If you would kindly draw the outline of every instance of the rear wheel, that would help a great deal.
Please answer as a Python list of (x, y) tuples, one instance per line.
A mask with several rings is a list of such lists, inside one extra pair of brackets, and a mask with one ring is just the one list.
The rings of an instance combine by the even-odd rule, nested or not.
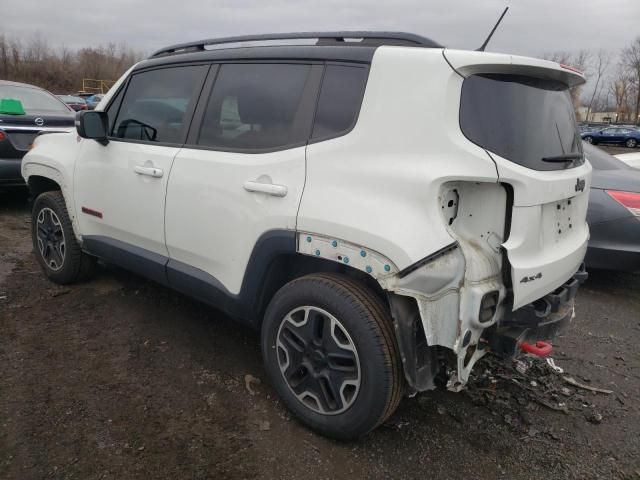
[(590, 144), (593, 144), (594, 142), (594, 140), (592, 136), (586, 136), (585, 138), (584, 136), (584, 141), (585, 141)]
[(403, 379), (399, 356), (389, 314), (383, 303), (372, 291), (347, 277), (335, 274), (315, 274), (296, 279), (283, 287), (274, 297), (267, 310), (262, 329), (262, 348), (266, 369), (272, 384), (288, 407), (302, 423), (324, 435), (341, 439), (357, 438), (369, 432), (387, 419), (397, 408), (402, 395)]
[(48, 278), (57, 284), (68, 284), (82, 280), (90, 276), (95, 269), (96, 259), (84, 253), (77, 242), (71, 224), (63, 197), (60, 191), (50, 191), (40, 195), (35, 199), (32, 215), (32, 240), (37, 259)]
[(626, 147), (631, 148), (635, 148), (637, 145), (637, 140), (636, 140), (632, 138), (628, 138), (625, 143)]

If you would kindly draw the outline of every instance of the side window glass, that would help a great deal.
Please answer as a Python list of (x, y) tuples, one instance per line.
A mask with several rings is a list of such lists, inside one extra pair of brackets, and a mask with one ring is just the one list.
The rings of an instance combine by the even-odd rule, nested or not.
[(296, 128), (301, 122), (301, 102), (304, 88), (311, 69), (310, 65), (294, 64), (225, 64), (221, 66), (206, 108), (199, 134), (198, 145), (228, 149), (258, 149), (283, 147), (306, 141), (309, 133)]
[(134, 74), (131, 78), (112, 129), (112, 137), (150, 142), (181, 143), (190, 119), (186, 118), (187, 109), (197, 98), (209, 66), (188, 66), (186, 67), (171, 67)]
[(325, 70), (314, 123), (312, 138), (321, 138), (340, 135), (351, 129), (355, 123), (359, 112), (366, 84), (368, 72), (367, 68), (354, 66), (328, 65)]
[(112, 132), (115, 122), (116, 118), (126, 87), (126, 82), (121, 87), (115, 96), (109, 104), (105, 111), (107, 112), (109, 123), (109, 132)]

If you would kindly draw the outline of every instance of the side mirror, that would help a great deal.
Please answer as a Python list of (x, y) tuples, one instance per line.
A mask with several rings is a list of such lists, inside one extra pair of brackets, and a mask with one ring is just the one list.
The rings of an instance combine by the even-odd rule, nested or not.
[(80, 137), (95, 140), (104, 145), (108, 143), (107, 135), (109, 122), (107, 113), (102, 111), (81, 111), (77, 113), (75, 122), (77, 131)]

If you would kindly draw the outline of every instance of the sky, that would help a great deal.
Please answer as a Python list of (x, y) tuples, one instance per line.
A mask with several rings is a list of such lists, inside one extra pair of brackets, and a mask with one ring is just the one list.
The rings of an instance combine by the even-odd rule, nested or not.
[(534, 56), (556, 51), (592, 50), (605, 49), (614, 53), (640, 35), (640, 0), (388, 0), (384, 1), (346, 0), (209, 0), (103, 0), (99, 1), (55, 0), (0, 0), (2, 32), (12, 38), (26, 41), (35, 34), (41, 35), (52, 48), (63, 46), (73, 48), (103, 45), (108, 43), (125, 44), (135, 50), (148, 54), (166, 45), (205, 38), (272, 32), (334, 30), (385, 30), (406, 31), (427, 36), (448, 47), (474, 49), (479, 47), (506, 5), (510, 9), (486, 50)]

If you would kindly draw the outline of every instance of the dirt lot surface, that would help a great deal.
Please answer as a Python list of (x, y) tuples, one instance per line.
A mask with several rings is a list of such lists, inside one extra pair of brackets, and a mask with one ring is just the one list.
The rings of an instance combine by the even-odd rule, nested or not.
[(174, 292), (113, 267), (101, 268), (98, 277), (88, 283), (63, 288), (46, 281), (31, 252), (29, 211), (26, 194), (0, 194), (0, 479), (127, 479), (316, 478), (547, 479), (640, 478), (640, 276), (602, 272), (593, 273), (578, 295), (576, 318), (568, 332), (556, 342), (554, 359), (577, 383), (613, 391), (599, 394), (570, 384), (539, 361), (522, 374), (489, 358), (479, 364), (470, 389), (459, 394), (442, 391), (428, 392), (403, 401), (398, 411), (387, 423), (360, 442), (340, 443), (316, 436), (292, 420), (264, 380), (257, 333), (238, 327), (218, 312)]

